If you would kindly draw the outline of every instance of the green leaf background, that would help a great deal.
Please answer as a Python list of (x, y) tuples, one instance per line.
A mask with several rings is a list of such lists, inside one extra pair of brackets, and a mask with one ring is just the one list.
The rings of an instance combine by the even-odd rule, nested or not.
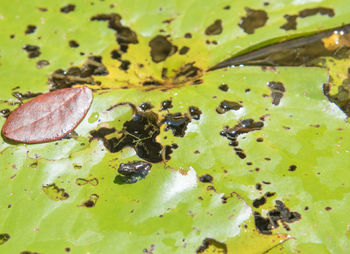
[[(19, 93), (49, 91), (47, 80), (56, 69), (82, 65), (89, 55), (101, 55), (110, 75), (93, 78), (102, 84), (94, 87), (94, 101), (86, 117), (76, 130), (78, 137), (44, 144), (29, 145), (8, 143), (1, 139), (0, 150), (1, 208), (0, 233), (11, 235), (0, 247), (0, 253), (18, 253), (25, 251), (44, 253), (171, 253), (194, 253), (207, 237), (226, 244), (228, 253), (349, 253), (349, 193), (350, 143), (347, 138), (350, 131), (345, 114), (323, 95), (322, 85), (328, 81), (328, 70), (324, 68), (296, 67), (281, 67), (265, 70), (259, 67), (236, 67), (207, 72), (208, 68), (240, 52), (288, 38), (297, 37), (349, 23), (349, 9), (346, 1), (269, 1), (267, 6), (263, 1), (129, 1), (15, 1), (0, 2), (0, 60), (1, 108), (14, 109), (19, 101), (11, 95), (17, 85)], [(161, 101), (172, 98), (173, 107), (168, 111), (187, 113), (190, 106), (197, 106), (202, 112), (201, 119), (190, 121), (184, 137), (175, 137), (162, 126), (157, 141), (164, 146), (176, 143), (179, 147), (174, 150), (169, 161), (153, 164), (150, 174), (144, 179), (134, 184), (118, 184), (114, 182), (119, 164), (139, 159), (132, 148), (125, 148), (117, 153), (109, 153), (101, 140), (91, 139), (89, 132), (103, 126), (114, 127), (120, 132), (124, 122), (133, 118), (130, 106), (119, 106), (108, 112), (107, 108), (122, 102), (137, 104), (148, 102), (155, 106), (152, 110), (160, 115), (166, 114), (160, 110)], [(122, 58), (132, 63), (127, 71), (119, 69), (120, 63), (110, 57), (111, 50), (119, 48), (113, 30), (107, 28), (107, 22), (89, 21), (91, 17), (103, 13), (118, 13), (122, 18), (122, 24), (136, 32), (139, 44), (131, 44)], [(301, 220), (290, 224), (290, 231), (285, 230), (281, 225), (269, 235), (260, 234), (254, 226), (254, 210), (264, 215), (274, 207), (274, 200), (282, 200), (290, 210), (301, 214)], [(150, 78), (163, 82), (162, 69), (167, 68), (169, 72), (167, 81), (171, 83), (179, 69), (187, 63), (194, 63), (201, 71), (202, 84), (194, 85), (189, 81), (162, 89), (145, 89), (141, 84)], [(240, 120), (251, 118), (257, 121), (265, 115), (264, 128), (238, 137), (239, 145), (248, 156), (243, 160), (238, 157), (226, 138), (219, 135), (224, 126), (235, 126)], [(169, 35), (168, 40), (179, 49), (185, 45), (191, 50), (185, 55), (174, 54), (156, 65), (151, 58), (148, 42), (158, 34)], [(265, 26), (257, 29), (253, 34), (246, 34), (238, 25), (242, 17), (246, 15), (246, 7), (267, 12), (269, 18)], [(294, 15), (307, 8), (321, 7), (334, 8), (335, 17), (319, 14), (298, 20), (297, 29), (286, 32), (280, 28), (285, 22), (284, 14)], [(286, 90), (280, 104), (276, 106), (271, 103), (270, 90), (266, 83), (271, 81), (282, 82)], [(219, 115), (215, 109), (224, 100), (240, 102), (244, 108)], [(217, 19), (222, 19), (223, 32), (219, 35), (206, 36), (204, 30)], [(40, 57), (29, 59), (22, 47), (26, 44), (40, 46)], [(251, 203), (268, 191), (277, 193), (260, 208), (254, 208)], [(212, 184), (199, 182), (198, 177), (209, 173), (214, 179)], [(74, 12), (61, 13), (59, 9), (70, 3), (76, 6)], [(50, 65), (40, 69), (36, 67), (37, 60), (48, 60)], [(33, 34), (25, 34), (27, 25), (38, 26)], [(225, 93), (217, 87), (225, 82), (230, 89)], [(69, 40), (77, 40), (79, 48), (69, 47)], [(88, 208), (83, 205), (88, 200), (93, 200), (95, 207)], [(288, 171), (289, 165), (297, 165), (296, 171)], [(262, 183), (262, 190), (256, 190), (256, 183)], [(185, 33), (192, 33), (192, 39), (184, 38)], [(219, 251), (214, 246), (207, 251)], [(263, 142), (256, 142), (257, 138), (263, 138)], [(45, 13), (38, 8), (48, 8)], [(53, 183), (57, 188), (47, 188)]]

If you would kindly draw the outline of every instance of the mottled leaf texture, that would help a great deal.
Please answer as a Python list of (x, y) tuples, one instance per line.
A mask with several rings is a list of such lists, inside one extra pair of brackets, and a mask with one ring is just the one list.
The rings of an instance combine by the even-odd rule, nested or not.
[(5, 123), (2, 129), (2, 134), (7, 138), (16, 142), (29, 143), (38, 143), (58, 140), (66, 135), (74, 129), (79, 124), (86, 114), (89, 108), (93, 98), (91, 89), (85, 86), (84, 87), (70, 88), (63, 89), (37, 96), (33, 99), (23, 104), (12, 112)]

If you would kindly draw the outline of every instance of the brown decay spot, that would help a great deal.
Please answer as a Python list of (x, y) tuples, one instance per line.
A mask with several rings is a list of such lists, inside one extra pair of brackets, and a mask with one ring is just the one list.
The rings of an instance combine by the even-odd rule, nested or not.
[(216, 19), (214, 23), (208, 26), (205, 31), (205, 34), (209, 36), (212, 35), (217, 35), (221, 34), (223, 29), (222, 26), (222, 21), (220, 19)]
[(60, 9), (61, 12), (63, 13), (67, 13), (71, 12), (75, 10), (75, 5), (71, 4), (69, 4), (65, 6)]
[(271, 230), (279, 227), (279, 223), (277, 222), (281, 222), (284, 228), (289, 231), (290, 229), (287, 223), (292, 223), (301, 219), (301, 215), (297, 212), (292, 212), (287, 208), (286, 208), (284, 203), (280, 200), (276, 200), (275, 203), (275, 209), (268, 211), (267, 216), (267, 218), (262, 217), (259, 212), (254, 212), (254, 219), (256, 228), (258, 229), (260, 233), (265, 234), (272, 234)]
[(225, 100), (220, 103), (220, 105), (216, 108), (216, 112), (220, 114), (223, 114), (231, 110), (238, 110), (242, 107), (244, 107), (239, 103), (236, 102)]
[(65, 250), (66, 252), (70, 252), (71, 249), (68, 247), (66, 247)]
[(184, 36), (184, 38), (190, 39), (191, 37), (192, 39), (192, 34), (190, 33), (186, 33)]
[(271, 90), (272, 104), (276, 106), (278, 106), (285, 92), (285, 88), (282, 82), (271, 81), (267, 83), (267, 85), (270, 89)]
[(205, 183), (211, 183), (213, 181), (213, 177), (211, 175), (207, 174), (203, 175), (199, 177), (199, 181)]
[(4, 244), (5, 243), (10, 239), (10, 235), (6, 233), (2, 233), (1, 235), (0, 233), (0, 245)]
[(291, 30), (296, 30), (297, 26), (297, 17), (299, 16), (295, 15), (291, 15), (285, 14), (287, 15), (284, 15), (285, 20), (286, 18), (286, 23), (281, 26), (280, 28), (286, 30), (286, 31)]
[(119, 69), (126, 71), (128, 70), (131, 63), (130, 61), (126, 60), (121, 60), (121, 65), (120, 63)]
[(218, 87), (221, 91), (226, 92), (230, 89), (229, 88), (227, 84), (224, 83), (222, 84)]
[(196, 253), (205, 253), (205, 252), (210, 246), (214, 246), (216, 249), (220, 249), (219, 253), (227, 253), (227, 247), (225, 243), (222, 243), (214, 239), (210, 238), (205, 238), (202, 243), (202, 244), (196, 251)]
[(99, 197), (97, 194), (91, 194), (89, 200), (88, 200), (84, 202), (83, 203), (81, 206), (84, 206), (88, 208), (91, 208), (95, 206)]
[(89, 20), (94, 21), (108, 21), (108, 27), (116, 31), (116, 38), (117, 42), (121, 45), (133, 44), (137, 44), (138, 42), (136, 33), (133, 31), (128, 27), (121, 24), (121, 19), (122, 19), (120, 15), (115, 13), (110, 13), (112, 14), (101, 14), (94, 16)]
[(223, 8), (225, 10), (229, 10), (231, 8), (230, 5), (228, 5)]
[(80, 46), (79, 45), (75, 40), (70, 40), (69, 42), (69, 46), (72, 48), (76, 48)]
[(134, 162), (122, 163), (120, 164), (118, 169), (118, 173), (122, 174), (121, 175), (117, 175), (114, 181), (114, 183), (118, 183), (120, 184), (125, 183), (129, 183), (129, 184), (138, 182), (140, 180), (145, 178), (151, 170), (152, 164), (144, 161), (132, 161)]
[(29, 251), (23, 251), (19, 253), (22, 254), (39, 254), (41, 253)]
[(255, 30), (256, 29), (262, 27), (267, 23), (268, 17), (267, 13), (263, 10), (256, 10), (245, 7), (246, 12), (246, 16), (245, 17), (241, 17), (241, 20), (239, 24), (238, 24), (244, 31), (245, 32), (249, 34), (253, 34)]
[(49, 61), (45, 60), (39, 60), (36, 64), (36, 68), (40, 69), (45, 67), (49, 65), (50, 64)]
[(256, 186), (255, 186), (257, 190), (262, 190), (262, 184), (258, 183), (257, 182)]
[(163, 61), (168, 57), (172, 55), (177, 52), (177, 47), (172, 45), (171, 43), (165, 36), (161, 35), (158, 35), (152, 39), (149, 43), (149, 47), (151, 48), (151, 52), (150, 53), (152, 60), (156, 63)]
[(184, 55), (188, 52), (190, 48), (186, 46), (184, 46), (179, 50), (179, 54), (182, 55)]
[(69, 194), (65, 192), (66, 191), (62, 188), (60, 188), (53, 183), (54, 184), (43, 185), (42, 188), (43, 192), (51, 199), (55, 201), (61, 201), (65, 200), (69, 198)]
[(256, 141), (259, 142), (263, 142), (263, 138), (257, 138)]
[(37, 27), (34, 25), (28, 25), (25, 31), (25, 34), (30, 34), (34, 33)]
[(194, 106), (190, 106), (189, 109), (189, 113), (194, 120), (200, 120), (200, 116), (202, 113), (202, 111), (198, 108)]
[(23, 50), (24, 50), (28, 53), (28, 57), (30, 58), (34, 58), (40, 56), (41, 52), (40, 53), (40, 48), (38, 46), (32, 45), (25, 45), (24, 47), (23, 45)]
[(288, 171), (295, 171), (297, 167), (296, 165), (290, 165)]
[(237, 139), (239, 135), (262, 129), (264, 125), (264, 123), (260, 121), (256, 122), (252, 119), (245, 119), (240, 121), (239, 122), (239, 123), (230, 129), (228, 126), (225, 126), (219, 134), (225, 137), (230, 141), (229, 145), (235, 147), (234, 150), (235, 150), (237, 155), (243, 160), (246, 156), (243, 150), (239, 148), (238, 147), (239, 144)]
[(85, 62), (81, 68), (77, 67), (70, 67), (67, 71), (60, 69), (56, 70), (49, 78), (48, 83), (50, 87), (50, 91), (56, 90), (58, 89), (67, 88), (71, 87), (76, 84), (88, 84), (99, 85), (99, 83), (95, 82), (92, 76), (95, 75), (100, 76), (107, 75), (108, 71), (106, 67), (102, 64), (102, 56), (90, 56), (86, 62)]
[(47, 8), (43, 8), (39, 7), (38, 9), (39, 11), (44, 12), (48, 11), (48, 9)]
[[(274, 196), (276, 194), (273, 192), (268, 192), (264, 194), (265, 195), (260, 198), (255, 199), (252, 204), (255, 208), (258, 208), (266, 203), (266, 198)], [(261, 183), (260, 185), (260, 190), (261, 188)]]

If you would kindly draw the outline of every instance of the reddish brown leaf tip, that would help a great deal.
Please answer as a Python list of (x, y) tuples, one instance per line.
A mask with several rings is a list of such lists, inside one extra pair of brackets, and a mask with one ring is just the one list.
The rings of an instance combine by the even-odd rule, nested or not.
[(91, 89), (86, 86), (82, 87), (61, 89), (53, 92), (40, 95), (29, 101), (23, 104), (12, 112), (3, 126), (2, 131), (3, 136), (10, 140), (22, 143), (39, 143), (53, 141), (60, 139), (75, 129), (85, 116), (89, 109), (93, 97)]

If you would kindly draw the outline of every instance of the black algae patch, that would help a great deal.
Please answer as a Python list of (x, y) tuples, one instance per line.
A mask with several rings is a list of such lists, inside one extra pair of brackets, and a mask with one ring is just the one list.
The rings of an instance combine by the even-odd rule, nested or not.
[(288, 15), (284, 15), (285, 20), (286, 18), (286, 23), (281, 26), (280, 28), (286, 30), (286, 31), (291, 30), (296, 30), (297, 26), (297, 17), (299, 16), (295, 15), (290, 15), (286, 14)]
[(292, 223), (301, 219), (301, 215), (297, 212), (290, 212), (290, 210), (289, 209), (285, 207), (284, 203), (282, 201), (276, 200), (275, 203), (275, 209), (272, 210), (267, 213), (267, 218), (262, 217), (259, 212), (254, 212), (254, 219), (256, 228), (258, 229), (260, 233), (265, 234), (272, 234), (271, 230), (279, 227), (279, 222), (282, 224), (285, 229), (289, 231), (290, 229), (288, 225), (288, 223)]
[(262, 129), (264, 125), (264, 123), (260, 121), (256, 122), (252, 119), (243, 119), (245, 120), (241, 120), (238, 124), (231, 128), (227, 127), (226, 125), (220, 133), (220, 135), (221, 135), (225, 137), (230, 141), (229, 145), (234, 147), (234, 149), (236, 153), (239, 158), (244, 159), (246, 156), (241, 148), (238, 148), (239, 142), (238, 144), (238, 139), (237, 141), (239, 135)]
[(60, 9), (61, 12), (63, 13), (67, 13), (71, 12), (75, 10), (75, 5), (71, 4), (69, 4), (65, 6)]
[(161, 122), (166, 124), (165, 131), (169, 130), (170, 128), (172, 131), (174, 136), (183, 137), (184, 137), (186, 129), (188, 124), (191, 120), (190, 119), (186, 114), (182, 114), (178, 112), (177, 113), (171, 114), (167, 114)]
[(185, 55), (189, 50), (189, 47), (185, 46), (184, 46), (179, 50), (179, 54), (181, 55)]
[(70, 40), (69, 42), (69, 46), (72, 48), (76, 48), (80, 46), (79, 45), (75, 40)]
[(241, 20), (239, 24), (238, 24), (244, 31), (245, 32), (249, 34), (253, 34), (255, 30), (256, 29), (264, 26), (266, 23), (268, 19), (268, 17), (267, 13), (263, 10), (254, 10), (249, 8), (245, 8), (246, 12), (246, 16), (241, 18)]
[(203, 175), (199, 177), (199, 181), (205, 183), (211, 183), (213, 181), (213, 177), (211, 175), (207, 174)]
[(118, 169), (118, 171), (121, 175), (116, 176), (115, 180), (113, 181), (116, 183), (135, 183), (140, 180), (145, 178), (148, 174), (151, 169), (152, 166), (153, 165), (144, 161), (134, 161), (132, 162), (125, 163), (121, 163)]
[(35, 58), (39, 56), (40, 56), (41, 52), (40, 53), (40, 48), (38, 46), (32, 45), (25, 45), (24, 47), (23, 45), (23, 50), (24, 50), (28, 53), (28, 57), (31, 58)]
[(220, 104), (216, 109), (217, 113), (222, 114), (223, 114), (231, 110), (239, 110), (242, 106), (242, 105), (236, 102), (224, 100)]
[(207, 27), (205, 31), (205, 35), (217, 35), (221, 34), (223, 30), (222, 25), (222, 21), (218, 19), (219, 20), (215, 20), (215, 22)]
[(226, 244), (220, 242), (214, 239), (210, 238), (207, 238), (203, 240), (202, 244), (196, 251), (196, 253), (204, 253), (210, 246), (214, 246), (218, 253), (227, 253), (227, 248)]
[(149, 43), (149, 47), (151, 48), (150, 54), (152, 59), (155, 63), (158, 63), (165, 60), (168, 57), (172, 55), (177, 52), (177, 47), (172, 45), (165, 36), (159, 35), (158, 35), (152, 39)]
[(335, 14), (334, 10), (330, 8), (318, 7), (319, 8), (315, 8), (305, 9), (299, 12), (299, 17), (303, 18), (311, 16), (318, 14), (323, 15), (328, 15), (329, 17), (333, 17)]
[(228, 85), (223, 83), (224, 84), (222, 84), (218, 87), (221, 91), (226, 92), (230, 89), (229, 88)]
[(0, 234), (0, 245), (4, 244), (5, 243), (10, 239), (10, 235), (5, 233), (1, 233), (3, 234)]
[(190, 106), (189, 109), (189, 114), (191, 115), (192, 119), (197, 120), (201, 119), (200, 118), (201, 113), (202, 115), (202, 111), (198, 108), (194, 106)]
[(94, 21), (108, 21), (108, 27), (113, 30), (116, 31), (116, 39), (118, 43), (122, 46), (122, 45), (133, 44), (137, 44), (138, 42), (136, 33), (133, 31), (128, 27), (121, 24), (121, 16), (115, 13), (111, 13), (113, 14), (99, 14), (95, 16), (94, 16), (89, 20)]
[(45, 60), (40, 60), (36, 63), (36, 67), (39, 69), (43, 68), (49, 65), (50, 64), (49, 61)]
[[(266, 203), (266, 198), (274, 196), (276, 194), (273, 192), (268, 192), (266, 193), (260, 198), (255, 199), (252, 204), (255, 208), (258, 208)], [(261, 183), (260, 185), (260, 191), (261, 189)]]
[(161, 109), (159, 110), (167, 110), (173, 107), (172, 102), (171, 100), (163, 100), (165, 101), (161, 102)]
[(51, 88), (50, 91), (56, 90), (58, 89), (67, 88), (71, 87), (76, 84), (91, 84), (98, 85), (100, 83), (94, 82), (93, 75), (99, 76), (108, 75), (108, 71), (106, 67), (102, 63), (102, 56), (90, 56), (81, 68), (77, 67), (70, 67), (67, 71), (60, 69), (56, 70), (50, 77), (48, 83)]
[(267, 84), (271, 91), (272, 103), (273, 105), (278, 106), (285, 92), (285, 88), (282, 82), (271, 81), (267, 83)]
[(25, 34), (30, 34), (34, 33), (37, 27), (34, 25), (28, 25), (25, 31)]

